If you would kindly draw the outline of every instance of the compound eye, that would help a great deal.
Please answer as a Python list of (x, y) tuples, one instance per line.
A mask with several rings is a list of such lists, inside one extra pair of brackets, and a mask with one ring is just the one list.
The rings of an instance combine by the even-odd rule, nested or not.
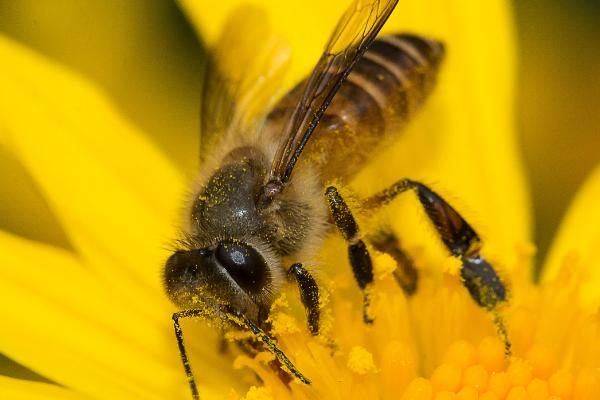
[(232, 241), (219, 243), (215, 251), (215, 257), (242, 289), (249, 292), (257, 292), (261, 290), (267, 282), (269, 271), (268, 267), (263, 257), (251, 246), (242, 242)]
[(166, 290), (171, 300), (183, 308), (189, 308), (188, 300), (197, 289), (203, 278), (207, 269), (210, 253), (205, 250), (179, 250), (170, 256), (166, 262), (163, 273), (163, 277)]

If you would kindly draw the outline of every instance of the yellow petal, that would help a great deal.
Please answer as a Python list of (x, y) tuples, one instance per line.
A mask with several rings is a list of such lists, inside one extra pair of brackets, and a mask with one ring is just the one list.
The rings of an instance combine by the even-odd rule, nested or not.
[(0, 375), (0, 398), (14, 400), (83, 400), (92, 398), (66, 388), (52, 384), (16, 379)]
[[(121, 394), (137, 398), (166, 398), (187, 390), (170, 321), (171, 309), (161, 288), (160, 269), (168, 253), (165, 247), (175, 236), (174, 226), (183, 191), (182, 176), (129, 122), (120, 117), (103, 95), (94, 87), (66, 69), (48, 61), (8, 39), (0, 37), (0, 56), (4, 61), (0, 78), (0, 143), (20, 160), (37, 183), (79, 254), (80, 261), (63, 251), (57, 261), (38, 245), (25, 245), (14, 238), (3, 238), (3, 267), (9, 268), (18, 265), (20, 269), (2, 269), (3, 298), (11, 300), (3, 303), (1, 313), (5, 324), (15, 329), (3, 329), (2, 348), (14, 359), (57, 381), (90, 393), (102, 393), (112, 399)], [(199, 369), (199, 383), (205, 392), (222, 392), (224, 387), (235, 387), (236, 383), (221, 375), (231, 361), (218, 355), (216, 348), (216, 333), (202, 340), (190, 342), (192, 357), (209, 364)]]
[[(579, 271), (582, 280), (579, 299), (581, 306), (594, 309), (600, 307), (600, 264), (597, 251), (600, 247), (600, 210), (598, 206), (600, 202), (600, 166), (593, 171), (572, 202), (562, 222), (552, 246), (546, 262), (542, 270), (541, 282), (548, 282), (556, 278), (563, 266)], [(567, 267), (570, 263), (571, 267)]]
[(92, 262), (92, 266), (112, 266), (98, 270), (107, 280), (117, 271), (127, 270), (128, 284), (145, 289), (147, 298), (160, 295), (159, 267), (168, 254), (162, 249), (174, 235), (174, 224), (176, 212), (183, 189), (182, 177), (161, 153), (129, 122), (120, 116), (98, 89), (70, 71), (43, 58), (6, 38), (0, 38), (0, 55), (3, 61), (0, 77), (0, 142), (20, 160), (37, 183), (79, 253)]
[[(135, 121), (172, 156), (174, 163), (194, 172), (197, 162), (197, 151), (198, 79), (201, 64), (199, 58), (201, 52), (191, 36), (174, 3), (161, 1), (115, 2), (91, 1), (83, 7), (69, 0), (47, 3), (34, 0), (22, 0), (3, 8), (0, 17), (0, 25), (5, 34), (78, 71), (107, 90), (114, 101), (123, 109), (123, 113)], [(94, 27), (90, 33), (90, 23), (93, 19)]]
[(164, 335), (167, 331), (164, 326), (156, 326), (133, 310), (117, 296), (97, 282), (75, 258), (63, 250), (54, 249), (20, 239), (3, 233), (0, 237), (0, 252), (1, 256), (0, 285), (3, 297), (0, 307), (3, 323), (0, 342), (1, 351), (22, 364), (49, 378), (85, 393), (103, 392), (115, 396), (127, 394), (154, 398), (153, 392), (168, 393), (167, 389), (175, 380), (175, 368), (170, 369), (168, 352)]
[[(185, 379), (180, 363), (168, 309), (157, 310), (165, 317), (158, 321), (148, 318), (146, 314), (132, 306), (126, 297), (121, 296), (96, 279), (80, 261), (64, 250), (33, 242), (0, 232), (0, 285), (4, 300), (0, 306), (0, 313), (4, 322), (0, 335), (0, 351), (29, 368), (59, 383), (88, 394), (102, 393), (111, 398), (115, 396), (135, 396), (141, 398), (170, 398), (185, 387)], [(204, 341), (189, 341), (188, 346), (196, 361), (200, 362), (199, 381), (204, 392), (226, 389), (236, 385), (232, 376), (222, 376), (221, 372), (229, 367), (231, 361), (217, 353), (216, 335), (208, 335), (203, 331)]]
[(0, 187), (0, 213), (2, 217), (0, 221), (0, 228), (20, 235), (29, 238), (65, 248), (70, 248), (69, 241), (57, 218), (51, 210), (39, 189), (23, 166), (4, 146), (0, 144), (0, 167), (2, 183)]
[[(109, 328), (128, 340), (143, 353), (152, 354), (165, 358), (163, 354), (155, 351), (164, 344), (162, 338), (163, 332), (170, 328), (168, 308), (159, 309), (165, 318), (154, 320), (148, 317), (143, 311), (138, 309), (124, 297), (112, 291), (111, 287), (100, 281), (90, 272), (88, 266), (72, 254), (65, 250), (34, 242), (0, 231), (0, 275), (5, 283), (20, 288), (25, 291), (44, 298), (49, 302), (72, 312), (80, 312), (79, 318), (98, 325), (98, 330)], [(10, 311), (15, 303), (6, 305)], [(30, 318), (23, 314), (22, 318)], [(114, 313), (117, 308), (120, 313)]]
[[(450, 1), (435, 0), (426, 2), (409, 0), (400, 2), (384, 29), (383, 33), (407, 31), (430, 36), (444, 41), (447, 47), (447, 58), (443, 65), (438, 87), (423, 111), (414, 120), (398, 142), (379, 157), (379, 161), (357, 180), (358, 191), (370, 192), (405, 176), (423, 180), (448, 197), (450, 202), (464, 214), (487, 242), (486, 251), (509, 269), (522, 265), (522, 248), (531, 241), (529, 199), (516, 145), (513, 109), (514, 101), (514, 66), (513, 25), (508, 4), (501, 0), (486, 2), (456, 0)], [(335, 25), (349, 1), (306, 1), (293, 6), (286, 2), (253, 0), (242, 4), (264, 10), (267, 14), (272, 33), (288, 42), (292, 50), (291, 67), (283, 88), (288, 88), (308, 73), (316, 61)], [(229, 17), (240, 9), (240, 1), (213, 2), (181, 0), (182, 5), (209, 47), (218, 44), (218, 38)], [(393, 213), (396, 228), (407, 238), (406, 247), (417, 247), (432, 241), (430, 233), (423, 234), (423, 214), (410, 207), (406, 212)], [(252, 29), (249, 22), (239, 28), (247, 30)], [(481, 15), (494, 15), (494, 18), (482, 18)], [(240, 68), (237, 63), (230, 68)]]

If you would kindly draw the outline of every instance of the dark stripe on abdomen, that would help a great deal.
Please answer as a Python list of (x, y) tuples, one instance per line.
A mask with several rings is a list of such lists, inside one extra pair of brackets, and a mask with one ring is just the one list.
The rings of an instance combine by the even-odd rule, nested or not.
[[(394, 76), (396, 80), (395, 85), (387, 90), (388, 98), (393, 112), (391, 117), (398, 117), (402, 120), (409, 118), (420, 106), (431, 90), (435, 83), (439, 66), (444, 55), (444, 48), (441, 43), (413, 35), (404, 34), (385, 36), (376, 40), (357, 66), (367, 60), (374, 61), (379, 67), (380, 74), (384, 71)], [(370, 78), (371, 82), (375, 82), (379, 79), (377, 74), (371, 74)]]
[[(444, 48), (441, 43), (410, 34), (383, 36), (376, 40), (358, 62), (336, 94), (305, 148), (303, 158), (310, 158), (313, 165), (319, 168), (324, 180), (348, 178), (358, 171), (375, 153), (379, 144), (387, 137), (393, 137), (398, 131), (398, 127), (404, 124), (419, 108), (435, 84), (439, 67), (444, 55)], [(300, 90), (305, 84), (301, 83), (279, 103), (267, 118), (267, 129), (275, 141), (278, 132), (283, 132), (282, 128), (301, 95)]]

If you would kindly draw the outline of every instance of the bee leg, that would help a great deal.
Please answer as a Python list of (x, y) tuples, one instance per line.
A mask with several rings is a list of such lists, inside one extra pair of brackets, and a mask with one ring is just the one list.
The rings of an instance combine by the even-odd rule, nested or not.
[(183, 333), (179, 321), (182, 318), (193, 317), (197, 317), (201, 315), (202, 310), (185, 310), (183, 311), (175, 312), (172, 316), (174, 323), (175, 334), (181, 358), (192, 395), (193, 400), (199, 400), (199, 394), (188, 357), (183, 338)]
[(419, 182), (404, 179), (397, 182), (390, 187), (367, 199), (363, 204), (366, 209), (374, 209), (389, 203), (398, 195), (409, 190), (414, 190), (428, 217), (432, 222), (446, 248), (455, 256), (461, 258), (462, 266), (460, 273), (463, 283), (476, 303), (480, 306), (492, 312), (498, 333), (504, 341), (506, 354), (510, 355), (510, 346), (503, 320), (495, 308), (506, 301), (506, 289), (495, 270), (480, 253), (481, 245), (481, 240), (478, 234), (458, 212), (436, 193), (425, 185)]
[[(283, 351), (278, 348), (275, 340), (268, 335), (255, 324), (242, 314), (224, 307), (221, 311), (227, 320), (243, 328), (247, 329), (254, 334), (255, 338), (263, 344), (276, 358), (285, 368), (291, 374), (305, 384), (309, 384), (312, 382), (300, 372), (287, 357)], [(191, 367), (183, 339), (183, 332), (180, 325), (179, 320), (183, 318), (187, 318), (200, 317), (205, 315), (205, 311), (201, 309), (190, 309), (176, 312), (172, 316), (174, 323), (175, 333), (181, 358), (191, 391), (193, 400), (199, 400), (199, 394), (194, 376)]]
[(308, 271), (299, 263), (295, 263), (289, 269), (288, 274), (294, 277), (298, 285), (300, 293), (301, 300), (306, 310), (309, 330), (313, 336), (317, 336), (319, 333), (319, 320), (320, 316), (319, 303), (319, 289), (317, 283)]
[(255, 338), (263, 344), (265, 348), (273, 354), (276, 358), (285, 368), (289, 373), (305, 384), (309, 384), (312, 382), (301, 373), (287, 357), (283, 351), (277, 346), (276, 340), (271, 337), (244, 315), (238, 312), (230, 310), (223, 310), (226, 318), (231, 322), (239, 326), (247, 329), (254, 334)]
[(355, 279), (363, 293), (363, 319), (365, 323), (372, 323), (373, 321), (369, 314), (370, 297), (369, 294), (369, 286), (373, 281), (373, 268), (371, 258), (364, 242), (360, 237), (358, 224), (352, 214), (349, 207), (335, 187), (331, 186), (326, 189), (326, 196), (330, 211), (336, 226), (348, 244), (348, 251), (349, 259)]
[(481, 241), (477, 233), (457, 211), (431, 189), (419, 182), (403, 179), (381, 192), (367, 199), (364, 203), (365, 208), (373, 208), (387, 204), (393, 200), (396, 196), (408, 190), (414, 190), (427, 215), (432, 222), (446, 248), (455, 256), (459, 257), (462, 262), (461, 276), (472, 298), (481, 306), (491, 311), (499, 304), (506, 300), (506, 293), (505, 288), (495, 271), (480, 254)]
[(390, 230), (383, 230), (369, 237), (369, 241), (377, 251), (388, 254), (393, 258), (398, 267), (394, 270), (393, 274), (398, 284), (407, 296), (411, 296), (416, 292), (418, 284), (418, 272), (411, 257), (402, 250), (398, 239), (394, 233)]

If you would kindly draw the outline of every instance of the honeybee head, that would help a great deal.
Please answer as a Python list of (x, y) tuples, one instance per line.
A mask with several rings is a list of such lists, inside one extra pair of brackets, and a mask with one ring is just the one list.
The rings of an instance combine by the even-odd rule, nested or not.
[(230, 307), (243, 313), (250, 318), (257, 319), (259, 308), (270, 305), (273, 278), (265, 257), (253, 246), (243, 241), (232, 239), (227, 239), (207, 248), (177, 251), (168, 258), (164, 271), (164, 280), (167, 292), (172, 301), (182, 309), (201, 308), (218, 314), (223, 307)]

